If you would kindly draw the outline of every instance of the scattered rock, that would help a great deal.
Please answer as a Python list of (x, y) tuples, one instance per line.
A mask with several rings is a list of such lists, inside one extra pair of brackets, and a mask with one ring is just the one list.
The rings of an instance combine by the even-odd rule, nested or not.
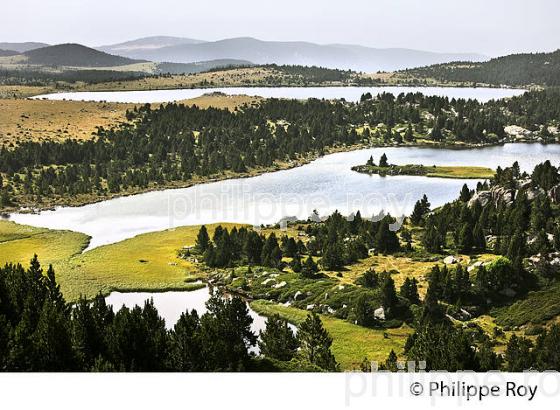
[(287, 284), (287, 282), (283, 281), (279, 283), (273, 286), (273, 287), (277, 289), (285, 287)]
[(456, 264), (458, 261), (454, 256), (450, 255), (443, 259), (444, 264)]
[(467, 271), (470, 272), (474, 270), (479, 268), (479, 267), (483, 266), (483, 262), (481, 261), (477, 261), (467, 268)]
[(304, 299), (305, 297), (305, 296), (301, 291), (297, 291), (294, 295), (293, 299), (297, 301), (300, 300)]
[(374, 317), (379, 320), (385, 320), (385, 312), (383, 307), (380, 307), (374, 311)]
[(314, 309), (315, 308), (315, 304), (310, 304), (306, 306), (306, 310), (310, 311)]

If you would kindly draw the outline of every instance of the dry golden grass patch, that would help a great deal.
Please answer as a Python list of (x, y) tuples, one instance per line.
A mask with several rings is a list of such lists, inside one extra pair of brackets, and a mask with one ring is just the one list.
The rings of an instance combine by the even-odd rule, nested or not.
[(0, 85), (0, 99), (4, 99), (23, 98), (29, 97), (37, 95), (49, 93), (55, 91), (51, 88), (46, 86), (39, 86), (17, 85)]
[(263, 98), (244, 95), (233, 95), (211, 94), (207, 94), (196, 98), (188, 99), (179, 101), (179, 103), (189, 106), (196, 106), (203, 109), (211, 108), (226, 109), (232, 111), (246, 104), (251, 105), (257, 104), (264, 99)]
[(76, 139), (89, 139), (98, 126), (110, 127), (126, 120), (125, 115), (126, 110), (134, 107), (134, 104), (109, 103), (101, 102), (57, 101), (18, 99), (0, 99), (0, 144), (5, 145), (26, 141), (60, 141), (71, 138)]
[(282, 75), (270, 68), (256, 67), (249, 67), (247, 68), (239, 68), (228, 70), (190, 74), (186, 74), (167, 76), (144, 78), (127, 81), (116, 81), (93, 84), (83, 85), (76, 90), (101, 91), (112, 91), (170, 89), (181, 88), (192, 88), (202, 86), (211, 87), (234, 86), (247, 86), (263, 84), (272, 76), (278, 77)]

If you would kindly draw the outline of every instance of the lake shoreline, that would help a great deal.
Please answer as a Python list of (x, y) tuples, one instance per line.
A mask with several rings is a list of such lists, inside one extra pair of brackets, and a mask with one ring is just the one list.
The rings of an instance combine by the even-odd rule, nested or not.
[(269, 173), (274, 173), (301, 167), (327, 155), (344, 152), (350, 152), (363, 149), (386, 148), (402, 148), (467, 150), (499, 146), (510, 143), (539, 144), (544, 144), (540, 142), (530, 140), (526, 141), (517, 140), (495, 143), (461, 144), (432, 144), (428, 143), (408, 144), (356, 144), (351, 146), (333, 147), (322, 153), (314, 153), (305, 158), (289, 163), (280, 162), (269, 168), (255, 169), (243, 174), (231, 175), (226, 174), (183, 183), (174, 183), (156, 187), (150, 187), (143, 189), (136, 189), (130, 192), (114, 193), (106, 196), (84, 195), (84, 198), (59, 200), (42, 205), (26, 203), (18, 207), (0, 209), (0, 217), (10, 220), (11, 214), (38, 214), (43, 211), (52, 211), (62, 207), (69, 207), (74, 208), (103, 202), (115, 199), (161, 191), (181, 189), (217, 182), (229, 180), (252, 178)]
[[(529, 91), (530, 85), (520, 86), (494, 85), (492, 84), (481, 84), (473, 86), (472, 84), (452, 83), (416, 84), (413, 82), (397, 82), (397, 83), (362, 84), (326, 83), (318, 83), (297, 85), (293, 84), (258, 84), (254, 85), (250, 84), (243, 85), (243, 88), (322, 88), (337, 87), (346, 88), (369, 87), (389, 88), (395, 87), (434, 88), (467, 88), (490, 89), (519, 90)], [(43, 99), (45, 95), (53, 95), (65, 93), (96, 92), (113, 93), (124, 92), (153, 91), (186, 90), (200, 89), (202, 90), (218, 88), (239, 88), (239, 85), (229, 85), (207, 86), (200, 84), (195, 84), (192, 86), (178, 87), (174, 84), (167, 87), (158, 87), (154, 88), (150, 87), (124, 88), (123, 89), (86, 87), (80, 88), (54, 89), (47, 94), (40, 94), (27, 96), (26, 98), (39, 99)]]

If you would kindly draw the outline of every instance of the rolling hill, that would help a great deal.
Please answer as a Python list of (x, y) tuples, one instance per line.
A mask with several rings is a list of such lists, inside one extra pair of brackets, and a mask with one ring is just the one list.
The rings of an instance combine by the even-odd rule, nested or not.
[(518, 86), (523, 86), (532, 84), (550, 86), (560, 86), (560, 50), (549, 53), (534, 53), (510, 55), (492, 59), (486, 62), (480, 62), (462, 61), (428, 66), (405, 70), (404, 72), (414, 77), (435, 79), (441, 82), (470, 82), (482, 84)]
[(17, 55), (20, 54), (16, 51), (10, 50), (0, 49), (0, 57), (4, 57)]
[(145, 60), (135, 60), (125, 57), (112, 55), (78, 44), (61, 44), (59, 45), (45, 47), (28, 51), (22, 54), (27, 57), (27, 64), (37, 65), (56, 66), (85, 67), (110, 67), (121, 66), (145, 62)]
[(123, 49), (117, 45), (104, 47), (103, 50), (110, 50), (117, 54), (130, 58), (183, 63), (221, 59), (238, 59), (250, 61), (256, 64), (266, 64), (319, 66), (332, 68), (351, 69), (361, 71), (390, 71), (412, 67), (461, 60), (483, 61), (486, 57), (476, 54), (450, 54), (404, 49), (379, 49), (361, 46), (337, 44), (322, 45), (306, 42), (287, 42), (263, 41), (247, 37), (208, 42), (192, 42), (154, 48), (134, 48)]

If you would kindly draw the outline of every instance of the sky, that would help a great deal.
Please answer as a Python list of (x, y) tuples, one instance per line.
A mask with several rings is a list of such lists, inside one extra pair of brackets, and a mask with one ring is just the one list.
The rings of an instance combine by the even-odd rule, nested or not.
[(322, 44), (337, 43), (357, 44), (380, 48), (398, 47), (443, 52), (476, 52), (492, 56), (503, 55), (515, 52), (550, 51), (560, 48), (560, 1), (555, 0), (282, 0), (273, 2), (264, 0), (19, 0), (0, 3), (0, 42), (42, 41), (52, 44), (74, 42), (90, 46), (100, 46), (153, 35), (168, 35), (207, 40), (249, 36), (265, 40), (292, 41), (308, 41)]

